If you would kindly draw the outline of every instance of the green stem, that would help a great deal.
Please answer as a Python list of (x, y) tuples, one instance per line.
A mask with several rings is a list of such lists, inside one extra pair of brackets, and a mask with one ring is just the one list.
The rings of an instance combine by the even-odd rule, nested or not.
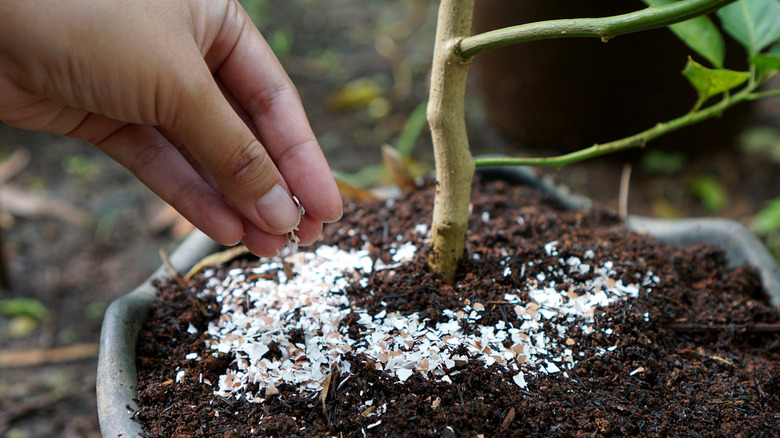
[(778, 95), (779, 90), (774, 90), (758, 93), (751, 93), (759, 84), (752, 84), (744, 88), (732, 96), (727, 96), (722, 100), (710, 106), (663, 123), (659, 123), (653, 127), (637, 134), (618, 140), (602, 144), (597, 144), (587, 148), (563, 155), (551, 157), (503, 158), (477, 158), (474, 163), (478, 167), (501, 166), (525, 166), (548, 167), (559, 167), (603, 155), (635, 147), (643, 147), (647, 142), (681, 128), (701, 121), (720, 114), (726, 109), (740, 102), (747, 100), (754, 100), (758, 95), (765, 96)]
[(780, 89), (774, 89), (761, 92), (752, 93), (746, 96), (746, 100), (756, 100), (771, 97), (775, 97), (780, 96)]
[(582, 37), (596, 37), (606, 41), (617, 36), (666, 26), (712, 12), (737, 0), (687, 0), (660, 7), (651, 7), (638, 11), (616, 16), (600, 18), (565, 19), (530, 23), (496, 30), (463, 38), (459, 44), (459, 55), (464, 59), (469, 59), (485, 50), (524, 42), (547, 39)]

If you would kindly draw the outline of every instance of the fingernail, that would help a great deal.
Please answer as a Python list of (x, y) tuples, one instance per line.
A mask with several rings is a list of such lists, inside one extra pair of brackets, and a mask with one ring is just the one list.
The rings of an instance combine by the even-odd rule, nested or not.
[(281, 185), (277, 184), (257, 202), (257, 210), (260, 216), (271, 230), (282, 234), (294, 230), (300, 222), (300, 216), (298, 208), (294, 202)]

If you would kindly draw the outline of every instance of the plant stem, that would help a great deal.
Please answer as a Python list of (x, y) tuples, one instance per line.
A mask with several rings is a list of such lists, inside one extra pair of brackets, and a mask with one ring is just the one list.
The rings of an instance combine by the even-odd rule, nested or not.
[(710, 106), (663, 123), (658, 123), (653, 127), (637, 134), (607, 143), (599, 144), (570, 153), (552, 157), (533, 157), (479, 158), (475, 160), (475, 165), (479, 167), (500, 166), (519, 166), (560, 167), (602, 155), (636, 147), (643, 147), (647, 142), (681, 128), (718, 115), (728, 108), (742, 101), (753, 100), (759, 96), (765, 97), (771, 92), (776, 95), (779, 90), (772, 90), (768, 92), (752, 93), (759, 84), (751, 84), (733, 95), (725, 97), (720, 101)]
[(513, 26), (463, 38), (458, 45), (458, 54), (464, 59), (470, 59), (484, 50), (537, 40), (579, 37), (596, 37), (605, 42), (617, 36), (666, 26), (712, 12), (737, 0), (687, 0), (660, 7), (651, 7), (638, 11), (611, 17), (553, 20)]
[(748, 100), (756, 100), (771, 97), (775, 97), (780, 96), (780, 89), (773, 89), (765, 91), (762, 92), (752, 93), (745, 98)]
[(470, 34), (474, 0), (442, 0), (439, 9), (433, 60), (429, 101), (427, 109), (427, 118), (432, 134), (436, 172), (436, 188), (431, 229), (431, 250), (428, 257), (429, 268), (440, 273), (448, 282), (454, 280), (457, 263), (464, 251), (472, 180), (475, 166), (468, 144), (465, 120), (465, 99), (466, 79), (470, 62), (461, 59), (456, 55), (457, 42), (466, 35)]

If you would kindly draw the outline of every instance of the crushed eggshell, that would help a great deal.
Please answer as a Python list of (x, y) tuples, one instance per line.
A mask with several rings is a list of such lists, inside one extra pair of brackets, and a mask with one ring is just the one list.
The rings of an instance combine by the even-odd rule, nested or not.
[[(504, 271), (504, 276), (516, 275), (524, 287), (505, 295), (501, 304), (513, 309), (515, 319), (488, 325), (480, 323), (486, 308), (483, 303), (464, 300), (462, 308), (443, 310), (444, 321), (433, 323), (416, 313), (405, 315), (387, 309), (374, 314), (352, 306), (344, 291), (349, 285), (368, 286), (365, 276), (377, 270), (393, 269), (412, 259), (419, 248), (408, 242), (393, 246), (391, 252), (394, 265), (386, 265), (371, 256), (368, 248), (346, 251), (330, 246), (320, 246), (315, 251), (289, 254), (284, 261), (268, 260), (253, 268), (229, 270), (219, 279), (214, 270), (206, 270), (207, 284), (201, 294), (214, 296), (221, 309), (219, 318), (209, 323), (210, 349), (235, 356), (234, 364), (215, 384), (216, 395), (260, 403), (283, 384), (295, 386), (303, 393), (317, 393), (332, 368), (344, 375), (350, 375), (350, 364), (342, 358), (347, 354), (365, 357), (368, 364), (405, 382), (415, 373), (449, 383), (458, 369), (471, 362), (502, 367), (513, 373), (513, 382), (521, 388), (527, 388), (526, 373), (566, 373), (576, 364), (575, 357), (584, 357), (567, 333), (570, 326), (579, 325), (584, 333), (591, 333), (596, 309), (617, 301), (638, 296), (640, 290), (650, 291), (658, 278), (649, 271), (635, 283), (624, 284), (610, 262), (594, 264), (595, 253), (590, 250), (578, 256), (558, 257), (563, 252), (556, 240), (543, 246), (548, 259), (528, 261)], [(358, 339), (351, 338), (348, 326), (340, 323), (351, 314), (360, 328)], [(537, 275), (524, 277), (526, 267), (534, 269)]]

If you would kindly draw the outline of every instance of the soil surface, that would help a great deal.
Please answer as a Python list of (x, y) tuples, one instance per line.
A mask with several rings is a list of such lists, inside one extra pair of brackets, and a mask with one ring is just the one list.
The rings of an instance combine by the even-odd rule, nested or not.
[[(109, 303), (141, 283), (160, 264), (159, 249), (170, 252), (186, 233), (186, 225), (165, 214), (162, 202), (126, 171), (88, 144), (55, 136), (22, 131), (0, 124), (0, 159), (3, 164), (17, 153), (29, 152), (29, 162), (2, 176), (2, 187), (13, 189), (0, 194), (0, 226), (3, 235), (2, 252), (11, 278), (11, 290), (0, 289), (0, 299), (33, 298), (48, 311), (33, 318), (25, 311), (0, 311), (0, 436), (17, 438), (40, 437), (99, 437), (95, 397), (96, 351), (103, 311)], [(395, 145), (410, 114), (426, 97), (437, 2), (409, 0), (248, 0), (243, 1), (296, 85), (332, 169), (350, 173), (381, 162), (380, 147), (384, 142)], [(751, 226), (754, 214), (770, 199), (780, 196), (780, 171), (768, 152), (745, 152), (732, 138), (692, 148), (705, 153), (685, 154), (683, 169), (673, 166), (662, 171), (642, 165), (643, 154), (605, 158), (558, 170), (544, 169), (574, 189), (612, 208), (617, 204), (619, 181), (624, 162), (634, 165), (628, 212), (658, 216), (693, 216), (709, 214), (733, 218)], [(490, 153), (547, 155), (557, 152), (534, 149), (504, 137), (490, 126), (478, 86), (470, 87), (467, 104), (470, 141), (475, 154)], [(726, 206), (715, 212), (707, 211), (688, 188), (691, 180), (701, 175), (715, 176), (728, 196)], [(780, 104), (778, 100), (761, 102), (751, 126), (780, 128)], [(412, 154), (419, 163), (432, 163), (429, 134), (424, 128)], [(686, 152), (691, 144), (677, 144), (673, 152)]]
[[(490, 181), (475, 190), (466, 258), (452, 287), (425, 270), (425, 251), (418, 251), (411, 262), (366, 275), (367, 281), (346, 288), (354, 312), (411, 314), (417, 312), (435, 324), (445, 310), (480, 304), (484, 310), (478, 322), (460, 320), (463, 333), (481, 330), (478, 325), (518, 326), (524, 319), (507, 297), (514, 293), (527, 303), (532, 286), (558, 274), (547, 267), (589, 252), (592, 266), (613, 266), (612, 281), (628, 285), (651, 271), (653, 281), (643, 282), (636, 298), (624, 298), (594, 311), (591, 328), (568, 319), (537, 315), (546, 307), (534, 308), (532, 319), (550, 318), (566, 326), (566, 344), (575, 352), (572, 364), (551, 368), (555, 347), (550, 345), (544, 360), (514, 368), (508, 365), (521, 363), (520, 355), (505, 363), (487, 364), (484, 360), (466, 359), (447, 371), (449, 381), (417, 372), (403, 382), (363, 354), (345, 356), (353, 372), (332, 374), (323, 406), (319, 393), (300, 392), (290, 385), (282, 385), (261, 404), (212, 395), (220, 375), (235, 365), (233, 356), (213, 351), (203, 331), (220, 312), (212, 297), (195, 298), (206, 279), (166, 281), (138, 342), (140, 410), (135, 415), (149, 436), (470, 436), (773, 436), (780, 433), (780, 315), (767, 304), (757, 276), (749, 267), (726, 267), (722, 252), (706, 245), (677, 249), (626, 230), (616, 218), (602, 210), (567, 211), (528, 187)], [(346, 249), (368, 246), (374, 256), (392, 264), (389, 255), (399, 242), (411, 240), (424, 247), (417, 225), (427, 222), (431, 203), (431, 188), (392, 203), (349, 204), (343, 222), (326, 228), (323, 243)], [(343, 330), (359, 338), (363, 329), (355, 315), (342, 320)], [(257, 261), (239, 260), (217, 272), (217, 279), (233, 269), (251, 270)], [(574, 301), (573, 283), (559, 282), (554, 290)], [(585, 282), (597, 275), (586, 269), (568, 281)], [(523, 385), (513, 379), (519, 369), (526, 371)], [(204, 379), (174, 379), (181, 371)], [(195, 351), (202, 360), (184, 359)]]

